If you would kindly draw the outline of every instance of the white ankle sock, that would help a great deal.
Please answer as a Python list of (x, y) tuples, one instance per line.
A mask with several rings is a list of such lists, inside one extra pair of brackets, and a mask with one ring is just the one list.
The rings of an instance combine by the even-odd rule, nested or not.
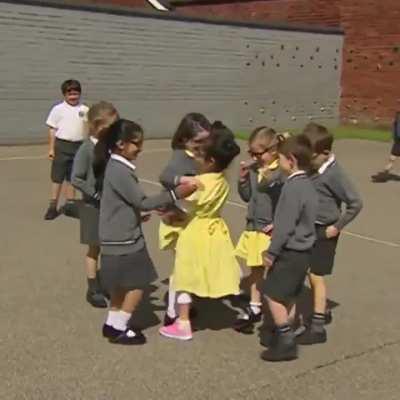
[(257, 315), (257, 314), (261, 313), (261, 309), (262, 303), (250, 302), (250, 307), (253, 313)]
[(105, 324), (111, 326), (115, 328), (115, 326), (114, 326), (117, 321), (119, 321), (119, 311), (115, 310), (110, 310), (108, 312)]
[(128, 321), (129, 321), (131, 317), (131, 313), (123, 312), (125, 311), (120, 310), (118, 314), (118, 317), (113, 326), (116, 329), (123, 331), (125, 331), (127, 327)]

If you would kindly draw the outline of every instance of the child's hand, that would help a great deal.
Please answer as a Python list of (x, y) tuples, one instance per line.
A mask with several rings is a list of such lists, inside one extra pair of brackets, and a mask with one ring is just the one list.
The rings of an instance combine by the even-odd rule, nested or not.
[(249, 168), (249, 163), (244, 161), (243, 160), (240, 164), (239, 175), (240, 180), (244, 180), (243, 181), (248, 177), (250, 169)]
[(262, 229), (263, 230), (261, 231), (267, 235), (271, 236), (274, 226), (273, 224), (270, 224), (266, 226)]
[(53, 160), (55, 155), (55, 152), (53, 148), (51, 148), (50, 150), (49, 148), (48, 156), (49, 160)]
[(175, 189), (175, 193), (178, 198), (181, 199), (188, 197), (195, 192), (198, 188), (196, 184), (179, 184)]
[(337, 237), (339, 235), (340, 231), (333, 225), (327, 227), (325, 232), (328, 239)]
[(265, 251), (264, 253), (263, 251), (263, 261), (266, 268), (267, 269), (271, 268), (275, 260), (274, 259), (274, 258)]
[(146, 222), (150, 220), (151, 218), (151, 212), (141, 212), (141, 220), (142, 222)]
[(196, 188), (200, 188), (202, 187), (202, 183), (197, 178), (193, 177), (186, 176), (182, 176), (179, 181), (180, 184), (183, 185), (189, 185), (196, 186)]

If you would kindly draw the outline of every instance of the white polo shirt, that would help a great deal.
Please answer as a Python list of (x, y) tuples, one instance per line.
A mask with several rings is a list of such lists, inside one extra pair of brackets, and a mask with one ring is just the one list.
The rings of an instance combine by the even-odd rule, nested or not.
[(73, 142), (82, 141), (85, 137), (86, 130), (85, 127), (87, 120), (87, 113), (89, 109), (86, 105), (80, 103), (74, 107), (65, 101), (54, 106), (51, 110), (45, 123), (50, 127), (56, 130), (56, 138)]

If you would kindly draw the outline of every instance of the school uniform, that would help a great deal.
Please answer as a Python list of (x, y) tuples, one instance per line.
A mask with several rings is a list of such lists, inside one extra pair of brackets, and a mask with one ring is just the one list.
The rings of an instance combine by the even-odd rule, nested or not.
[(84, 139), (85, 133), (85, 126), (87, 119), (87, 113), (89, 109), (85, 104), (79, 104), (74, 107), (65, 101), (54, 106), (48, 116), (46, 123), (49, 127), (55, 129), (55, 152), (51, 170), (51, 178), (52, 182), (61, 184), (64, 180), (71, 181), (71, 176), (74, 157)]
[[(193, 153), (182, 149), (173, 150), (172, 156), (167, 165), (160, 175), (159, 180), (163, 187), (172, 191), (179, 183), (180, 178), (184, 176), (196, 176), (198, 169), (198, 167), (195, 161)], [(177, 239), (183, 227), (183, 223), (166, 224), (161, 220), (159, 228), (159, 246), (160, 250), (171, 249), (175, 247)]]
[(238, 185), (238, 191), (242, 200), (248, 203), (248, 207), (246, 221), (246, 229), (240, 237), (237, 245), (235, 251), (236, 256), (246, 260), (247, 267), (258, 267), (263, 265), (262, 253), (269, 248), (271, 236), (264, 233), (262, 230), (273, 221), (273, 216), (279, 197), (284, 180), (283, 174), (279, 169), (279, 161), (275, 161), (267, 167), (269, 174), (268, 179), (263, 178), (263, 171), (258, 168), (251, 168), (246, 180), (239, 180)]
[[(337, 161), (333, 154), (319, 169), (317, 173), (312, 176), (311, 180), (318, 194), (319, 201), (316, 222), (316, 229), (317, 239), (311, 253), (311, 259), (310, 270), (313, 274), (321, 276), (328, 275), (332, 273), (338, 240), (339, 236), (328, 239), (326, 236), (326, 227), (333, 225), (340, 231), (358, 215), (362, 208), (362, 201), (358, 193)], [(341, 209), (344, 202), (346, 209), (343, 214)]]
[(309, 265), (310, 261), (311, 249), (315, 241), (315, 224), (318, 202), (317, 193), (304, 171), (298, 171), (287, 178), (282, 190), (278, 203), (274, 219), (274, 230), (271, 242), (267, 255), (275, 261), (261, 285), (261, 291), (273, 300), (285, 303), (291, 301), (300, 294)]
[(83, 196), (83, 202), (80, 207), (79, 211), (80, 221), (80, 230), (81, 244), (94, 245), (100, 246), (98, 230), (99, 230), (99, 218), (100, 196), (96, 189), (96, 180), (93, 169), (94, 151), (97, 139), (92, 136), (83, 142), (76, 155), (74, 160), (71, 181), (73, 186), (81, 192)]
[(99, 232), (101, 247), (101, 269), (100, 274), (102, 285), (110, 294), (117, 289), (131, 290), (144, 288), (158, 277), (152, 261), (148, 253), (142, 229), (140, 212), (171, 205), (177, 200), (173, 191), (164, 191), (155, 196), (147, 197), (142, 190), (135, 172), (135, 166), (123, 157), (112, 154), (106, 168), (100, 206), (100, 215)]

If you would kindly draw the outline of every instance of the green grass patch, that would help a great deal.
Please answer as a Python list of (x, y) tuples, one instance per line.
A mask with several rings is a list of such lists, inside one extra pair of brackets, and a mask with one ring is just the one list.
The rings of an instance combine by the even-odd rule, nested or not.
[[(332, 129), (336, 139), (356, 139), (376, 141), (383, 142), (390, 142), (392, 139), (392, 133), (388, 130), (376, 128), (363, 128), (350, 125), (348, 126), (341, 126)], [(237, 132), (236, 135), (237, 139), (247, 140), (249, 134), (246, 132)], [(297, 132), (291, 131), (295, 133)]]

